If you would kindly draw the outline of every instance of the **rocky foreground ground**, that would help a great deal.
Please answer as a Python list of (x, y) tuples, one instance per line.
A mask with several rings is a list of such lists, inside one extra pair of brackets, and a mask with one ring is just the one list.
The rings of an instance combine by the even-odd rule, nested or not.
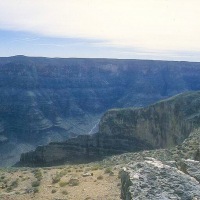
[(37, 200), (64, 200), (68, 199), (73, 200), (116, 200), (120, 199), (129, 200), (166, 200), (170, 199), (177, 200), (200, 200), (200, 128), (193, 131), (190, 135), (182, 144), (170, 149), (162, 149), (143, 151), (135, 153), (127, 153), (108, 157), (101, 161), (86, 164), (72, 165), (65, 165), (54, 167), (32, 168), (2, 168), (0, 171), (0, 200), (28, 200), (32, 199)]
[(5, 200), (25, 200), (34, 199), (41, 200), (45, 199), (50, 200), (64, 200), (68, 199), (73, 200), (115, 200), (119, 199), (130, 200), (166, 200), (170, 199), (179, 200), (200, 200), (200, 162), (195, 160), (185, 159), (170, 160), (169, 157), (171, 153), (169, 150), (162, 149), (164, 150), (146, 151), (135, 153), (129, 153), (107, 158), (102, 161), (79, 165), (65, 165), (57, 167), (41, 168), (6, 168), (0, 170), (0, 199)]
[(29, 168), (19, 169), (2, 169), (0, 173), (0, 200), (31, 200), (29, 199), (37, 200), (65, 200), (69, 199), (74, 200), (90, 200), (94, 199), (103, 200), (105, 199), (116, 200), (120, 199), (120, 179), (118, 176), (118, 171), (116, 168), (103, 166), (97, 163), (94, 163), (86, 165), (67, 165), (54, 168), (41, 168), (33, 169)]

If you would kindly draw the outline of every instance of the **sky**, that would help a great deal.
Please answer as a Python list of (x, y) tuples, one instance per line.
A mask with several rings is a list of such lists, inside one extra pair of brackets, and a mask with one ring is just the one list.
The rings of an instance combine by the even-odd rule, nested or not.
[(18, 55), (34, 56), (59, 57), (117, 58), (138, 59), (171, 60), (200, 61), (200, 0), (0, 0), (0, 57)]

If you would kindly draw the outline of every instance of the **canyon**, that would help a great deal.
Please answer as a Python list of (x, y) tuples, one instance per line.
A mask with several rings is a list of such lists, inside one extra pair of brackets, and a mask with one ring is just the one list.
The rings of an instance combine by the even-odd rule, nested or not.
[(102, 116), (108, 109), (146, 106), (184, 91), (194, 91), (200, 89), (200, 63), (141, 60), (109, 59), (50, 58), (18, 56), (8, 57), (0, 58), (0, 152), (1, 166), (9, 166), (20, 160), (20, 154), (34, 149), (40, 145), (45, 145), (51, 142), (60, 142), (79, 135), (86, 134), (90, 135), (98, 131), (98, 123)]
[[(146, 150), (157, 149), (172, 148), (183, 143), (183, 141), (189, 137), (190, 133), (199, 127), (200, 123), (200, 92), (187, 92), (156, 103), (152, 105), (142, 108), (132, 108), (116, 109), (107, 111), (102, 118), (99, 124), (99, 131), (92, 135), (81, 135), (69, 139), (64, 142), (53, 142), (48, 145), (36, 147), (36, 150), (21, 155), (20, 161), (16, 166), (49, 166), (70, 163), (80, 163), (89, 162), (102, 159), (108, 156), (130, 152), (134, 152)], [(198, 145), (193, 153), (198, 152)], [(197, 141), (199, 144), (199, 139)]]

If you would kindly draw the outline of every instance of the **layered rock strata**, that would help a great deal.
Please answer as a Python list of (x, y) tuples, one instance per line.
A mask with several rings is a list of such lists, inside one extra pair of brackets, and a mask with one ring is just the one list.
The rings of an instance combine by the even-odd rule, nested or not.
[(35, 151), (24, 154), (22, 154), (19, 165), (54, 165), (67, 162), (85, 162), (105, 157), (110, 155), (128, 152), (132, 152), (150, 149), (172, 147), (183, 142), (185, 138), (187, 138), (191, 131), (199, 126), (200, 100), (200, 92), (191, 92), (179, 95), (164, 101), (159, 102), (145, 108), (135, 109), (121, 109), (108, 111), (102, 118), (100, 122), (99, 132), (93, 135), (82, 135), (75, 138), (68, 139), (66, 142), (56, 143), (50, 143), (50, 145), (38, 147)]
[[(160, 100), (184, 91), (193, 90), (200, 90), (200, 63), (138, 60), (102, 59), (85, 59), (71, 58), (67, 59), (49, 58), (36, 58), (21, 56), (14, 56), (16, 57), (0, 58), (0, 135), (8, 139), (7, 143), (0, 141), (0, 157), (1, 161), (0, 165), (12, 163), (19, 159), (19, 153), (28, 150), (20, 146), (30, 146), (29, 150), (39, 145), (47, 144), (52, 141), (62, 141), (80, 134), (89, 134), (95, 132), (99, 120), (104, 112), (111, 108), (128, 107), (132, 106), (137, 107), (145, 106)], [(16, 156), (9, 150), (8, 146), (12, 146)]]
[[(0, 135), (3, 135), (10, 140), (15, 139), (25, 142), (36, 144), (47, 142), (52, 139), (53, 140), (65, 139), (76, 134), (84, 134), (90, 131), (99, 119), (101, 114), (112, 107), (144, 106), (162, 99), (187, 90), (196, 90), (200, 89), (200, 63), (156, 61), (128, 60), (106, 59), (64, 59), (36, 58), (21, 56), (14, 56), (16, 57), (0, 58)], [(52, 132), (56, 135), (53, 139)]]

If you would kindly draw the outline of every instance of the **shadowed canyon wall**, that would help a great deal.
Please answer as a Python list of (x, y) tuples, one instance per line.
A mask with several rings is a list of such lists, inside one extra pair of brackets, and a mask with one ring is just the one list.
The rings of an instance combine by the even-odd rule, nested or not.
[(97, 125), (103, 113), (107, 110), (113, 108), (128, 107), (132, 106), (137, 107), (145, 106), (178, 93), (190, 90), (200, 90), (200, 63), (178, 62), (130, 60), (104, 59), (83, 59), (71, 58), (67, 59), (57, 58), (36, 58), (21, 56), (14, 56), (16, 57), (0, 58), (0, 160), (7, 165), (11, 164), (19, 158), (20, 153), (33, 149), (39, 145), (47, 144), (52, 141), (62, 141), (74, 136), (81, 134), (93, 133), (98, 129), (94, 129)]
[(157, 103), (144, 108), (132, 109), (133, 108), (111, 110), (105, 113), (100, 122), (99, 132), (92, 135), (81, 135), (75, 138), (68, 139), (67, 141), (59, 143), (51, 143), (46, 146), (40, 146), (34, 151), (28, 153), (22, 154), (19, 165), (26, 166), (44, 166), (62, 164), (66, 162), (86, 162), (97, 159), (100, 159), (106, 156), (127, 152), (170, 147), (180, 144), (188, 137), (192, 130), (200, 126), (200, 92), (188, 92)]

